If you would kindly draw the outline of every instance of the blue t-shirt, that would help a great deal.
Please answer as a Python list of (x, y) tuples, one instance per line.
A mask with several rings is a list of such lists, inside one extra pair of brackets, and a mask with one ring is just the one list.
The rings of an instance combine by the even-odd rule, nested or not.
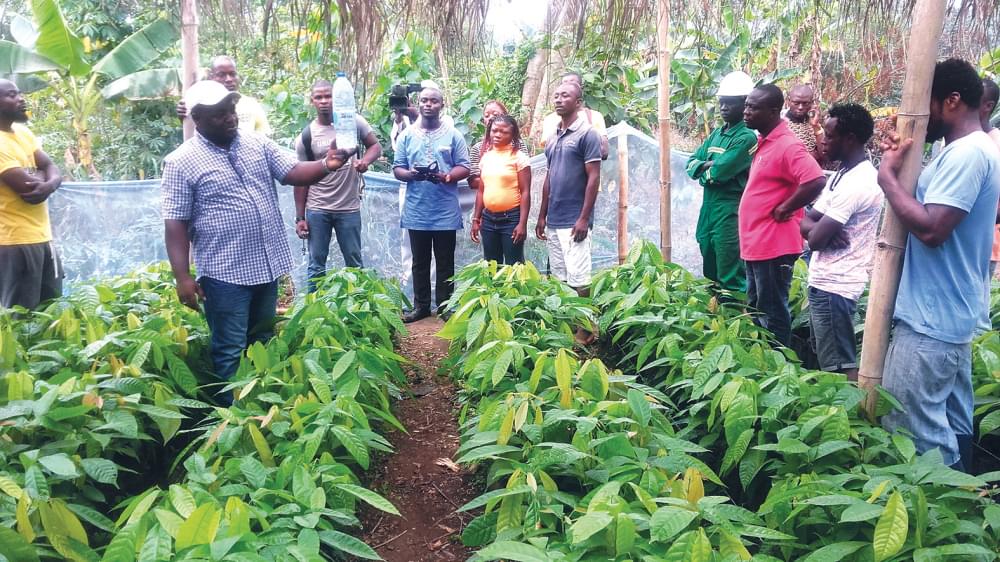
[(979, 326), (989, 326), (987, 294), (989, 282), (989, 264), (1000, 189), (1000, 152), (986, 133), (977, 131), (950, 143), (924, 169), (918, 180), (915, 196), (922, 204), (938, 204), (960, 209), (968, 213), (955, 228), (947, 240), (937, 248), (928, 247), (912, 234), (908, 236), (903, 268), (894, 317), (919, 333), (948, 343), (963, 344), (971, 341)]
[[(470, 167), (469, 152), (463, 136), (452, 127), (442, 124), (438, 129), (427, 131), (417, 126), (408, 127), (397, 140), (395, 156), (393, 167), (413, 168), (417, 166), (427, 166), (436, 161), (440, 172), (447, 174), (455, 166)], [(406, 229), (435, 231), (462, 229), (462, 217), (459, 203), (457, 182), (436, 184), (426, 181), (407, 182), (403, 211), (401, 215), (400, 226)]]

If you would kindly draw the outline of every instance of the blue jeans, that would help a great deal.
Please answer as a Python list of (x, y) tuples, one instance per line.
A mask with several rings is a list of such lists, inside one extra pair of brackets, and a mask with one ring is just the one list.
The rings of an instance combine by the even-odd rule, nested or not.
[[(277, 295), (277, 281), (259, 285), (247, 286), (233, 284), (202, 276), (198, 281), (205, 294), (204, 310), (210, 333), (210, 352), (216, 375), (223, 380), (229, 380), (237, 371), (242, 354), (247, 347), (255, 342), (269, 340), (273, 334), (273, 319), (276, 313)], [(230, 404), (232, 397), (228, 392), (219, 395), (219, 403)]]
[(313, 280), (323, 276), (326, 272), (326, 267), (332, 235), (335, 231), (338, 244), (345, 261), (345, 267), (363, 267), (361, 248), (361, 232), (362, 224), (360, 211), (341, 213), (335, 213), (318, 210), (306, 210), (306, 218), (309, 229), (308, 245), (309, 249), (309, 262), (307, 270), (309, 281), (308, 292), (315, 291), (316, 286)]
[(505, 265), (524, 262), (524, 242), (516, 244), (513, 242), (512, 235), (520, 220), (520, 208), (516, 207), (510, 210), (502, 212), (492, 212), (487, 209), (483, 210), (480, 232), (485, 260), (492, 260)]
[(814, 341), (820, 369), (831, 372), (841, 372), (858, 367), (856, 352), (857, 351), (854, 329), (854, 316), (856, 308), (856, 302), (839, 295), (813, 287), (808, 287), (808, 296), (810, 315), (810, 328)]
[(971, 344), (952, 344), (916, 332), (901, 321), (894, 327), (883, 374), (883, 386), (900, 401), (904, 410), (892, 412), (883, 417), (883, 424), (889, 431), (902, 427), (911, 433), (918, 452), (923, 453), (934, 448), (939, 448), (945, 465), (955, 465), (960, 459), (959, 438), (973, 435), (973, 394), (971, 374), (972, 364)]
[(794, 264), (800, 255), (792, 254), (768, 260), (746, 262), (747, 274), (747, 294), (749, 306), (759, 313), (754, 322), (772, 332), (779, 343), (787, 347), (791, 338), (791, 317), (788, 305), (788, 297), (793, 275)]

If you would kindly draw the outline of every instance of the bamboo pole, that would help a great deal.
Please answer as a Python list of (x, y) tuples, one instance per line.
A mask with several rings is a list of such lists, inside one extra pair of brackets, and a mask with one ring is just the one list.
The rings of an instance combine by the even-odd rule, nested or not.
[[(184, 91), (198, 80), (199, 47), (198, 34), (199, 23), (196, 0), (181, 0), (181, 32), (182, 68), (181, 82)], [(186, 118), (183, 123), (183, 139), (187, 139), (194, 135), (194, 123), (192, 119)]]
[(618, 259), (620, 265), (624, 263), (629, 252), (628, 231), (629, 183), (629, 164), (628, 135), (623, 133), (617, 137), (617, 151), (619, 171), (618, 192)]
[(671, 55), (669, 47), (670, 0), (658, 0), (657, 42), (658, 58), (658, 129), (659, 148), (660, 224), (660, 245), (661, 253), (666, 261), (671, 261), (672, 248), (671, 243), (671, 167), (669, 103), (670, 89), (670, 65)]
[[(901, 184), (912, 194), (915, 190), (916, 182), (921, 170), (922, 148), (925, 139), (929, 114), (930, 92), (945, 12), (945, 0), (917, 0), (910, 19), (913, 23), (911, 27), (902, 100), (897, 119), (897, 131), (902, 139), (912, 138), (915, 143), (908, 153), (900, 175)], [(865, 408), (870, 418), (874, 419), (877, 396), (875, 389), (881, 382), (900, 277), (907, 232), (894, 213), (891, 206), (887, 206), (877, 245), (864, 330), (859, 376), (859, 386), (868, 391)]]

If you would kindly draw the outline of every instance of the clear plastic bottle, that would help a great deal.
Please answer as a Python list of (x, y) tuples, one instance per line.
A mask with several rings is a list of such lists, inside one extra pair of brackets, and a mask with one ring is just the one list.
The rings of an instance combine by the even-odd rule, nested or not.
[(332, 89), (333, 105), (333, 123), (335, 128), (337, 147), (351, 152), (356, 151), (358, 145), (354, 88), (343, 72), (338, 72)]

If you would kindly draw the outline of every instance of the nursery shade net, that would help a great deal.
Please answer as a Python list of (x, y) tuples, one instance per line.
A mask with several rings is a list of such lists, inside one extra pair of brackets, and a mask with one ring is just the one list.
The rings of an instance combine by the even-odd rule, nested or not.
[[(86, 279), (123, 274), (145, 264), (167, 259), (160, 213), (160, 187), (158, 179), (139, 181), (111, 182), (66, 182), (50, 200), (50, 215), (69, 286)], [(628, 221), (630, 243), (640, 238), (659, 242), (658, 146), (655, 140), (624, 123), (609, 128), (610, 157), (602, 163), (600, 189), (595, 209), (592, 245), (593, 269), (604, 269), (617, 264), (617, 225), (619, 190), (618, 142), (627, 142), (629, 154), (629, 198)], [(362, 208), (363, 259), (366, 267), (375, 269), (383, 276), (397, 278), (409, 288), (411, 260), (406, 232), (400, 229), (399, 222), (405, 189), (391, 174), (372, 172), (366, 174)], [(685, 175), (687, 154), (673, 151), (672, 156), (672, 226), (673, 260), (691, 271), (701, 272), (701, 258), (695, 238), (695, 228), (702, 198), (701, 187)], [(532, 156), (532, 210), (525, 256), (543, 271), (548, 268), (545, 244), (534, 237), (534, 230), (546, 167), (544, 155)], [(304, 242), (295, 236), (293, 189), (289, 186), (277, 186), (282, 214), (295, 265), (292, 275), (297, 286), (304, 286), (307, 261)], [(459, 232), (455, 266), (461, 267), (482, 258), (482, 248), (471, 241), (467, 232), (476, 194), (463, 182), (460, 193), (465, 229)], [(331, 245), (328, 268), (343, 267), (343, 259), (335, 241)]]

